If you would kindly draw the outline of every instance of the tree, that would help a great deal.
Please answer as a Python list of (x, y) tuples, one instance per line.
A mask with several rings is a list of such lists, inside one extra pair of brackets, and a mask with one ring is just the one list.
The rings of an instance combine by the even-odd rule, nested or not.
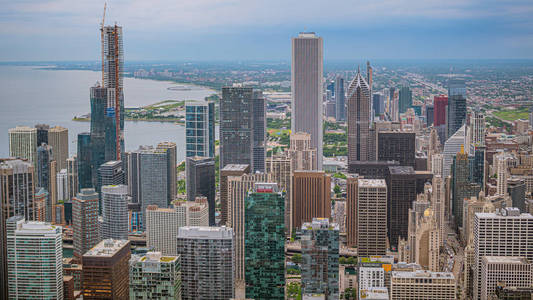
[(339, 185), (335, 185), (334, 189), (334, 193), (336, 194), (340, 194), (341, 193), (341, 189)]
[(297, 253), (293, 255), (291, 259), (292, 261), (293, 262), (299, 264), (302, 262), (302, 255), (298, 253)]

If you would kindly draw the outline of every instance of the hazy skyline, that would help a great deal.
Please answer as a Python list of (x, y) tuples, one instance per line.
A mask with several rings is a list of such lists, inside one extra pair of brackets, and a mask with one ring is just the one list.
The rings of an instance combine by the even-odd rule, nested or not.
[[(179, 1), (161, 0), (153, 1), (108, 1), (106, 24), (117, 23), (124, 27), (125, 60), (289, 60), (291, 53), (291, 38), (301, 31), (314, 31), (324, 39), (325, 60), (367, 58), (371, 59), (490, 58), (533, 58), (533, 4), (530, 0), (500, 1), (453, 0), (447, 1), (431, 0), (327, 1), (280, 1), (211, 0)], [(71, 60), (98, 60), (100, 53), (99, 26), (102, 16), (104, 1), (33, 0), (21, 1), (0, 0), (0, 61)]]

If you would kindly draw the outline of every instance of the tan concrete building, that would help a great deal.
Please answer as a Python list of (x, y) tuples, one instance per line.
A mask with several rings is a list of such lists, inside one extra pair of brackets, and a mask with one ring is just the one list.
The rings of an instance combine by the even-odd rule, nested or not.
[(415, 256), (415, 262), (420, 265), (425, 269), (434, 272), (439, 271), (439, 267), (440, 239), (439, 227), (438, 227), (434, 213), (432, 209), (428, 208), (419, 222), (416, 231)]
[(311, 222), (313, 218), (331, 218), (331, 177), (322, 171), (294, 171), (293, 176), (292, 205), (292, 226), (293, 230), (298, 230), (304, 222)]
[(37, 129), (25, 126), (17, 126), (16, 128), (12, 128), (8, 130), (9, 140), (9, 156), (12, 157), (26, 159), (30, 162), (35, 166), (37, 158), (36, 156), (37, 144)]
[(317, 152), (316, 148), (311, 147), (311, 134), (304, 132), (295, 132), (290, 134), (290, 147), (287, 151), (288, 155), (291, 160), (292, 166), (292, 171), (301, 170), (317, 170)]
[(293, 231), (290, 225), (291, 215), (291, 200), (292, 172), (292, 168), (291, 159), (286, 155), (277, 155), (273, 157), (268, 157), (266, 160), (266, 172), (272, 176), (272, 181), (277, 183), (279, 190), (285, 192), (285, 225), (287, 234), (291, 235), (289, 234)]
[(358, 188), (358, 176), (351, 174), (347, 176), (347, 185), (346, 190), (347, 194), (346, 203), (346, 224), (347, 246), (349, 247), (353, 247), (357, 245), (357, 210)]
[(67, 168), (67, 159), (69, 154), (68, 145), (69, 147), (68, 133), (68, 129), (60, 126), (56, 126), (48, 130), (48, 143), (52, 148), (52, 159), (57, 162), (57, 170), (59, 171)]
[(250, 166), (247, 164), (229, 164), (220, 170), (220, 196), (219, 196), (221, 208), (221, 215), (220, 224), (226, 224), (228, 219), (228, 176), (240, 176), (247, 173), (250, 173)]
[(384, 179), (358, 179), (358, 193), (356, 210), (357, 212), (357, 231), (356, 242), (359, 256), (366, 256), (385, 255), (387, 248), (387, 187)]
[(392, 271), (390, 289), (390, 300), (417, 300), (421, 299), (428, 300), (452, 300), (456, 299), (456, 281), (453, 274), (448, 272), (434, 272), (423, 270), (411, 271), (413, 272)]
[(506, 286), (519, 287), (531, 287), (531, 271), (532, 267), (526, 258), (522, 257), (489, 256), (484, 256), (482, 259), (481, 270), (481, 299), (490, 299), (499, 283), (505, 283)]

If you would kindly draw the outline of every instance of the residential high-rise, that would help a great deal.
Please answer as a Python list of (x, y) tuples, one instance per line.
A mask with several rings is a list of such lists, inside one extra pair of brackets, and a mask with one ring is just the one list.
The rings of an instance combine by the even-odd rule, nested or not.
[(9, 140), (9, 156), (12, 157), (26, 159), (35, 165), (36, 161), (37, 137), (37, 129), (25, 126), (17, 126), (16, 128), (12, 128), (8, 130)]
[(102, 230), (102, 239), (121, 239), (126, 240), (128, 237), (128, 203), (130, 198), (127, 195), (127, 186), (123, 185), (109, 185), (102, 187), (101, 195), (102, 211), (103, 222), (101, 232)]
[(105, 239), (85, 253), (82, 258), (82, 266), (83, 274), (82, 291), (83, 299), (117, 299), (124, 300), (129, 299), (129, 262), (131, 255), (129, 240), (121, 240)]
[(55, 204), (56, 197), (55, 190), (55, 172), (51, 171), (52, 164), (56, 164), (51, 160), (52, 152), (52, 148), (46, 144), (43, 144), (37, 148), (37, 164), (36, 162), (37, 170), (36, 174), (37, 178), (36, 183), (36, 188), (44, 188), (49, 194), (48, 200), (46, 204), (46, 216), (45, 220), (48, 222), (52, 222), (52, 216), (53, 204)]
[(448, 96), (446, 95), (441, 95), (439, 96), (434, 96), (434, 125), (435, 127), (446, 124), (446, 114), (448, 102)]
[(322, 104), (323, 84), (323, 39), (312, 32), (302, 32), (296, 37), (292, 38), (291, 90), (292, 92), (291, 111), (292, 115), (291, 128), (291, 132), (305, 132), (311, 134), (311, 147), (316, 149), (317, 153), (317, 169), (322, 170), (323, 150), (323, 108)]
[(399, 111), (400, 113), (404, 113), (406, 112), (408, 108), (412, 107), (413, 103), (412, 98), (412, 92), (408, 86), (404, 86), (400, 88), (399, 95)]
[(311, 136), (309, 133), (301, 132), (293, 132), (290, 136), (290, 147), (287, 152), (292, 164), (292, 170), (318, 170), (317, 153), (317, 148), (311, 148)]
[(378, 131), (377, 152), (379, 162), (380, 161), (398, 161), (401, 166), (410, 166), (415, 167), (415, 151), (416, 153), (415, 144), (416, 135), (414, 132), (396, 131)]
[(526, 206), (525, 202), (526, 196), (526, 187), (525, 180), (520, 178), (509, 178), (507, 184), (507, 194), (511, 197), (512, 203), (512, 207), (516, 207), (522, 211), (526, 211)]
[(111, 160), (113, 161), (108, 161), (99, 166), (98, 171), (98, 182), (97, 186), (96, 191), (100, 191), (102, 186), (110, 185), (114, 185), (125, 184), (125, 176), (122, 161), (117, 161)]
[(78, 134), (77, 139), (77, 163), (78, 185), (78, 189), (95, 187), (92, 180), (92, 166), (91, 143), (91, 137), (90, 133), (86, 132)]
[(43, 143), (48, 144), (48, 132), (50, 128), (50, 126), (46, 124), (36, 124), (35, 127), (37, 131), (37, 145), (41, 145)]
[(84, 253), (85, 253), (93, 247), (100, 241), (99, 236), (99, 225), (98, 221), (99, 203), (99, 196), (93, 188), (88, 188), (86, 189), (82, 189), (72, 200), (72, 219), (74, 255), (77, 259), (81, 259)]
[(426, 126), (429, 127), (434, 125), (434, 106), (432, 105), (426, 105)]
[(67, 159), (66, 166), (67, 164), (67, 176), (68, 184), (67, 182), (68, 190), (68, 199), (72, 199), (77, 194), (79, 190), (78, 177), (78, 168), (77, 157), (78, 156), (74, 155)]
[(291, 191), (292, 181), (292, 168), (291, 159), (286, 155), (275, 155), (275, 156), (267, 158), (266, 169), (267, 173), (271, 174), (273, 182), (277, 183), (280, 190), (285, 192), (285, 222), (286, 232), (289, 234), (292, 230), (290, 226), (291, 222), (291, 214), (292, 210), (291, 205), (292, 201), (291, 200), (292, 195)]
[(127, 152), (125, 154), (125, 158), (124, 165), (127, 170), (127, 177), (125, 181), (127, 183), (129, 195), (132, 197), (132, 203), (140, 203), (141, 192), (140, 163), (140, 152), (142, 151), (142, 147), (139, 147), (139, 149), (135, 151)]
[(371, 104), (371, 98), (370, 87), (358, 69), (358, 71), (348, 88), (347, 115), (348, 156), (348, 163), (351, 163), (355, 161), (365, 161), (369, 160), (370, 152), (375, 152), (374, 149), (369, 149), (368, 146), (370, 137), (369, 130), (370, 126)]
[(337, 122), (340, 122), (345, 121), (346, 108), (345, 107), (345, 97), (344, 84), (344, 80), (341, 76), (337, 76), (335, 79), (335, 107), (336, 109), (335, 114), (335, 118)]
[(220, 169), (220, 202), (221, 210), (220, 208), (221, 215), (220, 224), (225, 225), (228, 219), (228, 201), (229, 195), (228, 176), (240, 176), (247, 173), (250, 173), (250, 169), (249, 165), (228, 164), (223, 168)]
[(448, 82), (448, 96), (447, 117), (446, 121), (447, 127), (447, 137), (450, 137), (455, 134), (456, 131), (464, 125), (466, 118), (466, 90), (465, 81), (461, 79), (450, 79)]
[(530, 261), (533, 259), (533, 235), (529, 234), (533, 229), (533, 215), (522, 213), (516, 208), (505, 208), (496, 211), (495, 213), (476, 213), (474, 221), (474, 291), (474, 295), (473, 299), (483, 299), (481, 294), (482, 284), (482, 260), (484, 256), (505, 256), (524, 257)]
[(34, 167), (31, 163), (17, 159), (9, 159), (5, 160), (0, 160), (0, 199), (2, 203), (2, 213), (4, 221), (13, 216), (23, 216), (27, 220), (34, 220), (34, 194), (35, 188)]
[(357, 214), (356, 221), (356, 243), (358, 250), (358, 255), (363, 257), (367, 256), (386, 255), (387, 245), (387, 186), (385, 180), (381, 179), (359, 179), (357, 189), (356, 210)]
[(264, 172), (266, 137), (266, 114), (265, 101), (261, 91), (255, 91), (251, 88), (234, 86), (236, 87), (224, 87), (222, 90), (222, 98), (220, 104), (220, 132), (219, 136), (220, 142), (220, 167), (223, 168), (229, 164), (247, 164), (251, 166), (252, 172), (260, 171)]
[(328, 219), (318, 218), (314, 218), (312, 222), (302, 224), (302, 235), (301, 239), (303, 264), (302, 265), (302, 294), (324, 294), (326, 299), (339, 299), (339, 228), (337, 224), (333, 223), (330, 224)]
[(209, 209), (209, 226), (215, 226), (215, 192), (216, 194), (215, 185), (215, 160), (211, 157), (188, 157), (186, 161), (187, 185), (187, 197), (188, 201), (194, 201), (199, 196), (203, 196), (208, 199)]
[(182, 300), (205, 299), (229, 299), (234, 298), (234, 262), (233, 257), (234, 253), (233, 232), (232, 228), (222, 227), (208, 227), (187, 226), (179, 228), (177, 239), (177, 251), (181, 259), (182, 277)]
[(181, 269), (180, 258), (176, 256), (164, 256), (159, 252), (147, 252), (145, 256), (132, 255), (129, 265), (129, 291), (130, 299), (163, 299), (168, 300), (172, 299), (177, 300), (181, 299)]
[(6, 221), (7, 237), (7, 255), (8, 287), (9, 299), (30, 299), (34, 298), (45, 299), (63, 299), (62, 237), (62, 228), (48, 223), (29, 221), (25, 221), (22, 216), (15, 216), (10, 218)]
[(285, 254), (284, 256), (285, 242), (284, 211), (284, 197), (283, 193), (277, 191), (277, 185), (274, 183), (256, 183), (253, 190), (248, 193), (245, 202), (245, 243), (245, 268), (246, 298), (259, 299), (284, 299), (285, 283)]
[(177, 198), (177, 148), (175, 143), (171, 142), (160, 142), (157, 146), (157, 150), (165, 150), (167, 155), (167, 164), (168, 162), (167, 171), (167, 197), (168, 205), (170, 205), (173, 200)]
[(437, 224), (439, 228), (440, 235), (439, 239), (442, 245), (447, 238), (446, 227), (446, 217), (447, 213), (446, 206), (446, 197), (445, 180), (439, 175), (434, 175), (432, 182), (431, 204), (433, 212), (434, 212)]
[(509, 174), (508, 167), (508, 161), (510, 157), (504, 153), (498, 155), (498, 160), (497, 158), (496, 162), (497, 184), (497, 189), (496, 194), (499, 195), (507, 195), (507, 187)]
[(507, 286), (511, 286), (519, 288), (523, 287), (526, 288), (531, 286), (531, 272), (532, 266), (528, 260), (523, 257), (501, 256), (483, 256), (481, 263), (481, 299), (492, 299), (490, 298), (494, 293), (499, 283), (504, 282)]
[(185, 107), (186, 105), (186, 157), (200, 156), (211, 157), (215, 157), (215, 107), (214, 102), (198, 101), (187, 101)]
[(313, 218), (331, 218), (331, 177), (323, 171), (294, 171), (293, 176), (292, 203), (292, 226), (293, 230), (300, 229), (303, 222), (311, 222)]
[(178, 232), (178, 228), (185, 226), (209, 226), (208, 211), (208, 205), (205, 198), (198, 198), (193, 202), (191, 201), (181, 202), (173, 208), (159, 208), (154, 205), (148, 206), (145, 212), (146, 218), (146, 228), (147, 246), (155, 248), (155, 251), (161, 252), (165, 255), (177, 255), (177, 248), (176, 239)]
[(388, 193), (387, 202), (387, 213), (388, 231), (389, 242), (392, 248), (395, 248), (398, 244), (399, 237), (407, 238), (408, 226), (408, 212), (412, 202), (416, 200), (416, 176), (413, 168), (404, 166), (394, 166), (389, 168), (389, 173), (387, 177), (387, 189)]
[(55, 126), (48, 130), (48, 143), (52, 148), (52, 160), (56, 161), (58, 165), (58, 170), (67, 169), (67, 160), (69, 153), (68, 148), (69, 144), (68, 137), (68, 129), (60, 126)]
[(417, 270), (415, 271), (392, 271), (390, 287), (390, 300), (414, 300), (418, 299), (437, 300), (456, 300), (456, 280), (452, 272), (433, 272), (425, 270)]

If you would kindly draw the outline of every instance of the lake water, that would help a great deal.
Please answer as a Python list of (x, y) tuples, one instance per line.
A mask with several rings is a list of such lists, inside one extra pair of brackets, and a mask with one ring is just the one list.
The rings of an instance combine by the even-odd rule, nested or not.
[[(101, 72), (70, 70), (46, 70), (41, 68), (25, 66), (0, 66), (0, 157), (7, 157), (9, 152), (8, 129), (20, 125), (33, 126), (39, 123), (48, 124), (52, 126), (58, 125), (69, 129), (69, 150), (71, 155), (76, 153), (77, 134), (89, 131), (90, 122), (75, 122), (71, 119), (77, 115), (82, 115), (90, 112), (89, 88), (101, 79)], [(191, 86), (191, 90), (168, 90), (176, 83), (132, 78), (124, 78), (125, 107), (136, 107), (151, 104), (164, 100), (201, 100), (215, 92), (202, 87)], [(177, 143), (177, 154), (178, 162), (185, 159), (185, 127), (173, 123), (126, 121), (125, 126), (125, 143), (127, 151), (137, 149), (139, 145), (155, 145), (163, 140)]]

